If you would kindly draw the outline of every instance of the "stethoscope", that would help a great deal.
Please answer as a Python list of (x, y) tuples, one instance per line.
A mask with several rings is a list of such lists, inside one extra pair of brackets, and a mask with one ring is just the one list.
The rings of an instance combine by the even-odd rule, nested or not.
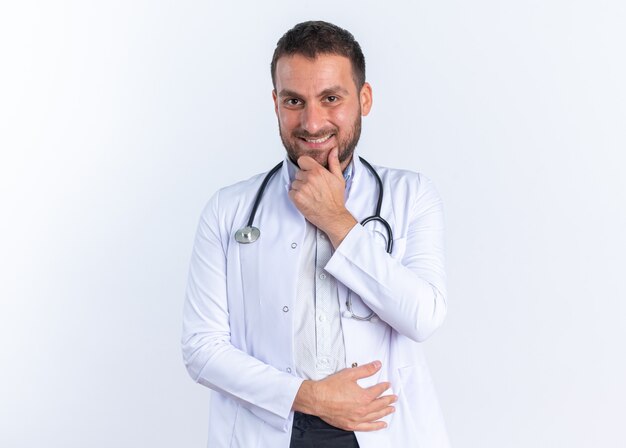
[[(256, 227), (252, 225), (257, 210), (267, 185), (276, 172), (282, 167), (283, 163), (282, 161), (270, 170), (263, 180), (256, 195), (250, 215), (246, 226), (236, 231), (235, 236), (236, 241), (241, 244), (248, 244), (256, 242), (260, 236), (260, 230)], [(376, 205), (375, 214), (362, 220), (360, 224), (364, 226), (368, 223), (375, 221), (379, 222), (384, 226), (387, 236), (386, 253), (391, 254), (393, 247), (393, 233), (391, 227), (387, 221), (381, 217), (380, 213), (382, 205), (383, 191), (383, 185), (380, 177), (370, 163), (361, 157), (359, 157), (360, 160), (375, 177), (378, 187), (378, 196)], [(344, 311), (344, 317), (349, 317), (361, 321), (372, 321), (377, 319), (374, 312), (370, 312), (366, 317), (359, 316), (353, 312), (351, 294), (349, 289), (346, 304), (346, 311)]]

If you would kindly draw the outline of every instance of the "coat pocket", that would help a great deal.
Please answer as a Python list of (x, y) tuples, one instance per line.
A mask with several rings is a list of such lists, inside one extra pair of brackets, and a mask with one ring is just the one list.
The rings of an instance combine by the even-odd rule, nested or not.
[(421, 367), (418, 365), (409, 365), (398, 369), (398, 372), (400, 380), (400, 393), (403, 400), (406, 400), (410, 408), (414, 407), (418, 399), (419, 382), (422, 380), (420, 373)]
[(261, 428), (264, 424), (263, 421), (245, 407), (240, 404), (237, 409), (237, 414), (235, 419), (230, 447), (233, 448), (257, 448), (259, 444), (259, 433)]
[(410, 421), (412, 430), (416, 441), (419, 446), (445, 448), (449, 447), (445, 426), (430, 374), (425, 364), (418, 364), (399, 368), (400, 386), (398, 405), (403, 413), (407, 414), (406, 420)]

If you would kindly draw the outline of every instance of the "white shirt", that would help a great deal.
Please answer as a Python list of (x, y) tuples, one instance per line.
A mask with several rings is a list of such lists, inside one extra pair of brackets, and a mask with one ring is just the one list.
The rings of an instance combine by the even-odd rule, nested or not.
[(302, 246), (303, 254), (299, 271), (294, 323), (294, 351), (296, 376), (307, 379), (319, 380), (345, 367), (345, 347), (341, 325), (339, 302), (335, 278), (324, 270), (324, 266), (330, 260), (333, 250), (328, 236), (307, 221), (304, 241)]
[[(298, 284), (295, 310), (294, 335), (294, 351), (296, 376), (307, 379), (319, 380), (346, 367), (345, 346), (341, 324), (341, 314), (336, 279), (324, 269), (335, 250), (326, 234), (307, 221), (298, 276)], [(343, 174), (346, 184), (346, 199), (349, 194), (353, 164), (350, 163)], [(298, 168), (293, 162), (289, 161), (289, 170), (290, 180), (293, 181)]]

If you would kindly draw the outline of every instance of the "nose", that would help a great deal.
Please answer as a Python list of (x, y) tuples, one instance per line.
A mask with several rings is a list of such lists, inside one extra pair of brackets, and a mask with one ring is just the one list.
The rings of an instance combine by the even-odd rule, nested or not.
[(315, 103), (311, 102), (306, 104), (303, 111), (301, 118), (301, 128), (310, 134), (314, 135), (323, 129), (325, 125), (326, 121), (326, 115), (324, 110), (322, 106)]

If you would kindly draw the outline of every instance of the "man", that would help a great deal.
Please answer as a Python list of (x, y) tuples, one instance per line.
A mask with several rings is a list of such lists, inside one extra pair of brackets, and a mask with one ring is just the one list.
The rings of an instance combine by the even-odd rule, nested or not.
[[(185, 363), (192, 379), (214, 390), (210, 407), (209, 447), (447, 447), (448, 443), (439, 407), (420, 346), (441, 324), (446, 314), (442, 204), (430, 181), (417, 173), (380, 167), (371, 168), (353, 153), (360, 137), (361, 119), (372, 107), (372, 88), (365, 80), (365, 61), (359, 45), (349, 32), (327, 22), (304, 22), (287, 32), (278, 42), (271, 65), (274, 105), (287, 157), (276, 173), (264, 174), (219, 190), (205, 207), (196, 235), (185, 305), (182, 345)], [(362, 226), (359, 222), (373, 213), (382, 192), (380, 215), (390, 223), (393, 238), (379, 219)]]

